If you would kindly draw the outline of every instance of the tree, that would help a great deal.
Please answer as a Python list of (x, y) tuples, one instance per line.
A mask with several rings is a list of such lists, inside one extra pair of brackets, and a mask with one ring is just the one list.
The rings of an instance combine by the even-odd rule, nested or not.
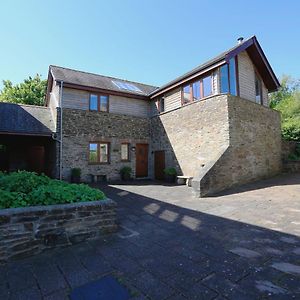
[(284, 139), (289, 140), (300, 141), (300, 87), (299, 80), (295, 80), (288, 76), (283, 76), (281, 80), (281, 87), (279, 91), (270, 96), (270, 107), (273, 108), (281, 113), (281, 119), (282, 135)]
[(40, 75), (36, 74), (33, 78), (29, 76), (29, 78), (24, 80), (22, 83), (14, 85), (12, 83), (10, 80), (4, 80), (3, 83), (4, 87), (0, 93), (0, 102), (6, 102), (22, 104), (36, 105), (40, 105), (40, 106), (44, 105), (45, 93), (46, 92), (47, 80), (42, 80)]
[(288, 98), (292, 96), (295, 92), (299, 91), (300, 85), (300, 80), (293, 79), (291, 76), (287, 75), (283, 75), (280, 81), (281, 86), (278, 91), (271, 94), (270, 97), (270, 107), (273, 108), (283, 100)]

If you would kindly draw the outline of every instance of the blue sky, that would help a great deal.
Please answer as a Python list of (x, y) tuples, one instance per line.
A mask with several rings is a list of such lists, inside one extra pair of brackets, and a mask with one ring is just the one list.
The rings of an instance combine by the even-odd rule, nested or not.
[(39, 73), (46, 79), (49, 64), (53, 64), (155, 85), (162, 85), (236, 44), (237, 37), (241, 36), (248, 37), (255, 34), (262, 46), (277, 76), (288, 74), (300, 79), (300, 20), (299, 16), (300, 1), (294, 0), (281, 1), (277, 0), (270, 1), (254, 0), (249, 1), (191, 0), (155, 0), (75, 1), (52, 1), (1, 1), (0, 36), (0, 80), (9, 79), (16, 83), (21, 82), (25, 77)]

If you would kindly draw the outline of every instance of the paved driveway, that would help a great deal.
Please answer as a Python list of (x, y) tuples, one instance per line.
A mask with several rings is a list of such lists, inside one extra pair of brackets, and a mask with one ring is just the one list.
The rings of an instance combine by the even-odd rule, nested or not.
[(300, 175), (288, 175), (247, 185), (219, 196), (201, 199), (193, 199), (189, 187), (160, 185), (150, 182), (137, 182), (127, 185), (116, 185), (101, 186), (106, 194), (117, 201), (120, 229), (118, 233), (105, 239), (83, 243), (75, 246), (45, 253), (35, 257), (0, 267), (0, 299), (66, 299), (71, 289), (112, 273), (122, 284), (129, 288), (133, 299), (294, 299), (300, 299)]

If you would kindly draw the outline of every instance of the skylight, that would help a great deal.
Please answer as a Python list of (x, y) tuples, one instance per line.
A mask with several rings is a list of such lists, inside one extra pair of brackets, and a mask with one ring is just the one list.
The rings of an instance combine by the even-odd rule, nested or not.
[(142, 92), (139, 88), (134, 85), (135, 84), (125, 82), (115, 81), (112, 80), (112, 83), (118, 87), (119, 89), (131, 91), (135, 92), (142, 93)]

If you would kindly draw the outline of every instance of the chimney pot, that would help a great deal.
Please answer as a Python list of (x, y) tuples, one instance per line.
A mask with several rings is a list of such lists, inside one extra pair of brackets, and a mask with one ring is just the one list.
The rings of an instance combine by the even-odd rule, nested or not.
[(240, 44), (243, 42), (244, 38), (243, 37), (239, 37), (237, 40), (239, 45)]

